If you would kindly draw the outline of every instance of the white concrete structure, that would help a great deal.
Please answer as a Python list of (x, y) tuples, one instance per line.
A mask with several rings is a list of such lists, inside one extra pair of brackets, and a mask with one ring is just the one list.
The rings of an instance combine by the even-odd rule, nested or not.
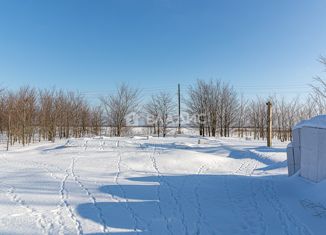
[(326, 178), (326, 129), (317, 128), (311, 127), (302, 127), (301, 132), (302, 132), (301, 159), (302, 157), (301, 164), (301, 176), (302, 176), (313, 181), (318, 182)]
[(300, 138), (301, 129), (299, 128), (295, 128), (292, 132), (292, 143), (289, 144), (287, 149), (288, 171), (289, 176), (293, 175), (294, 174), (300, 169), (301, 165), (301, 136)]
[(302, 177), (306, 178), (315, 182), (318, 182), (326, 178), (326, 115), (320, 115), (322, 116), (317, 116), (309, 120), (304, 121), (295, 126), (292, 133), (293, 139), (292, 143), (288, 146), (287, 150), (288, 162), (288, 169), (289, 175), (292, 175), (301, 169), (300, 173)]
[(299, 170), (301, 166), (300, 163), (300, 159), (298, 154), (295, 154), (294, 147), (293, 148), (292, 143), (290, 143), (287, 147), (287, 155), (288, 171), (288, 175), (290, 176), (294, 174)]

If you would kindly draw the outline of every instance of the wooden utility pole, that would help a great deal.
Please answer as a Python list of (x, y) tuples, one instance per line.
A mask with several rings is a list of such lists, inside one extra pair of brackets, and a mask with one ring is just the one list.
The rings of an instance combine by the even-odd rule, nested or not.
[(179, 121), (178, 126), (178, 134), (181, 134), (181, 106), (180, 91), (180, 84), (178, 84), (178, 123)]
[(266, 104), (268, 106), (267, 111), (267, 146), (270, 147), (272, 146), (272, 104), (269, 100)]

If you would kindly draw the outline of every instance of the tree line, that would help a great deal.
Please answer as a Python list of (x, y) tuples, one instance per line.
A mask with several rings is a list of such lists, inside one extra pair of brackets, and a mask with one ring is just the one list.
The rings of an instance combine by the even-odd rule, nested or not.
[[(141, 99), (141, 90), (133, 88), (125, 84), (120, 84), (114, 93), (100, 97), (100, 104), (95, 106), (90, 104), (84, 96), (77, 92), (52, 89), (37, 89), (26, 86), (14, 91), (0, 90), (0, 133), (7, 138), (7, 146), (17, 143), (24, 145), (32, 142), (45, 140), (53, 141), (57, 138), (83, 137), (84, 136), (101, 135), (103, 129), (109, 130), (109, 134), (113, 136), (124, 136), (135, 126), (145, 126), (151, 129), (152, 134), (165, 137), (173, 125), (175, 126), (178, 120), (177, 111), (177, 97), (167, 92), (161, 92), (152, 95), (150, 99), (145, 101)], [(311, 92), (307, 98), (303, 99), (296, 98), (290, 100), (283, 97), (274, 96), (262, 98), (247, 99), (244, 95), (237, 92), (231, 84), (218, 80), (199, 80), (189, 87), (182, 100), (183, 114), (187, 114), (187, 119), (183, 121), (183, 125), (194, 127), (198, 129), (198, 134), (202, 136), (215, 136), (226, 137), (234, 135), (241, 137), (251, 136), (256, 139), (266, 138), (267, 112), (266, 102), (271, 101), (273, 105), (273, 136), (284, 141), (290, 140), (292, 127), (298, 122), (326, 112), (326, 82), (320, 77), (316, 77), (311, 87)], [(326, 59), (321, 57), (321, 61), (326, 67)]]
[(243, 95), (238, 93), (230, 84), (217, 80), (204, 81), (198, 79), (197, 83), (189, 88), (188, 95), (186, 102), (187, 112), (196, 117), (193, 123), (199, 130), (199, 135), (227, 137), (235, 134), (240, 137), (251, 136), (255, 139), (263, 139), (267, 137), (267, 102), (269, 101), (273, 104), (272, 111), (273, 137), (286, 142), (292, 138), (292, 129), (294, 125), (302, 120), (308, 119), (314, 116), (326, 113), (326, 83), (322, 78), (318, 77), (314, 79), (315, 83), (311, 85), (312, 90), (306, 98), (302, 99), (298, 97), (292, 99), (288, 99), (274, 95), (266, 98), (258, 97), (251, 99), (246, 99)]
[(99, 135), (103, 119), (102, 107), (91, 107), (84, 97), (76, 92), (66, 92), (62, 90), (48, 89), (39, 90), (27, 86), (15, 91), (10, 91), (2, 90), (0, 100), (0, 131), (2, 135), (7, 137), (7, 147), (16, 143), (20, 143), (24, 145), (32, 142), (44, 140), (53, 141), (57, 138), (81, 137), (88, 134)]

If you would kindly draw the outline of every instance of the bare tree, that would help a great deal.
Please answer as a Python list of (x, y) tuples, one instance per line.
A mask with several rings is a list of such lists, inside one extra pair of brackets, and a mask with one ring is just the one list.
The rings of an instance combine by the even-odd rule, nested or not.
[(304, 102), (299, 104), (298, 113), (298, 121), (312, 118), (312, 117), (317, 115), (318, 112), (317, 111), (316, 105), (314, 99), (310, 96), (308, 96), (306, 100)]
[(266, 132), (265, 134), (267, 120), (266, 122), (266, 118), (267, 116), (266, 109), (266, 104), (265, 100), (259, 97), (258, 96), (255, 100), (251, 100), (251, 101), (248, 107), (248, 112), (249, 124), (252, 129), (254, 133), (254, 138), (256, 139), (265, 138)]
[(208, 86), (205, 81), (201, 80), (197, 80), (196, 85), (194, 86), (190, 86), (188, 92), (188, 98), (186, 102), (188, 114), (193, 117), (194, 124), (199, 127), (199, 134), (203, 136), (205, 135), (205, 126), (207, 125), (208, 103)]
[(248, 100), (243, 96), (245, 95), (241, 94), (238, 108), (237, 117), (237, 122), (236, 120), (238, 127), (238, 136), (242, 138), (243, 137), (244, 137), (245, 128), (248, 123)]
[(228, 84), (223, 84), (222, 91), (222, 95), (220, 105), (221, 106), (219, 114), (220, 118), (220, 131), (221, 129), (220, 135), (223, 136), (230, 136), (230, 129), (231, 127), (234, 123), (236, 118), (238, 107), (238, 95), (234, 88)]
[(24, 145), (28, 143), (31, 143), (33, 135), (34, 135), (34, 129), (36, 121), (35, 119), (36, 107), (36, 93), (35, 89), (28, 87), (22, 87), (18, 92), (16, 102), (16, 108), (18, 120), (17, 121), (18, 133), (19, 133), (17, 137), (21, 142)]
[(55, 140), (56, 132), (56, 110), (57, 112), (55, 105), (55, 90), (49, 90), (45, 89), (39, 91), (40, 108), (39, 112), (40, 138), (41, 136), (45, 139), (48, 139), (49, 141), (53, 141)]
[(121, 84), (117, 89), (116, 94), (112, 94), (106, 97), (101, 97), (100, 99), (106, 112), (109, 126), (114, 129), (114, 136), (121, 136), (123, 132), (123, 128), (124, 128), (126, 124), (126, 120), (127, 116), (131, 114), (132, 112), (136, 112), (139, 104), (140, 90), (132, 88), (125, 84)]
[(221, 83), (219, 80), (206, 82), (202, 80), (198, 80), (195, 86), (190, 86), (188, 93), (187, 107), (187, 111), (189, 115), (195, 117), (195, 123), (199, 128), (199, 134), (205, 136), (205, 134), (215, 136), (216, 134), (216, 129), (219, 128), (219, 132), (220, 136), (230, 136), (230, 129), (233, 123), (234, 124), (238, 109), (238, 95), (234, 88), (227, 83)]
[(92, 134), (93, 134), (97, 136), (101, 135), (101, 131), (103, 124), (103, 111), (101, 107), (100, 106), (96, 106), (91, 109), (90, 116), (90, 120), (92, 129), (91, 130)]
[(152, 95), (150, 100), (144, 107), (147, 119), (146, 117), (146, 121), (148, 125), (149, 124), (153, 126), (153, 133), (159, 135), (160, 133), (160, 121), (159, 114), (160, 116), (159, 109), (159, 104), (158, 104), (156, 96)]
[[(317, 114), (322, 114), (326, 112), (326, 81), (322, 78), (319, 76), (317, 76), (314, 78), (314, 82), (316, 83), (310, 85), (312, 89), (312, 91), (310, 94), (310, 98), (314, 101), (316, 108)], [(325, 67), (326, 69), (326, 57), (321, 56), (319, 59), (319, 62), (323, 64)]]
[(156, 124), (157, 129), (157, 133), (159, 137), (161, 131), (164, 138), (167, 134), (167, 129), (169, 124), (172, 123), (174, 113), (175, 109), (175, 104), (172, 97), (169, 93), (163, 92), (161, 92), (157, 95), (153, 95), (150, 101), (145, 107), (145, 108), (150, 116), (151, 115), (152, 122)]
[(173, 117), (173, 113), (175, 110), (175, 104), (170, 94), (163, 92), (161, 92), (158, 96), (158, 100), (159, 108), (160, 118), (162, 122), (162, 131), (163, 137), (165, 137), (167, 133), (167, 130), (168, 124), (172, 122)]

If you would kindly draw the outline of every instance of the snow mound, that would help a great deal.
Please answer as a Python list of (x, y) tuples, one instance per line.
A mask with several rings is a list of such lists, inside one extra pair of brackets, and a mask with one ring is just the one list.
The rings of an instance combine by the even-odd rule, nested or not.
[(149, 136), (135, 136), (133, 137), (132, 138), (132, 139), (139, 140), (147, 140), (153, 137)]
[(326, 129), (326, 115), (318, 115), (308, 120), (304, 120), (300, 122), (296, 125), (295, 125), (293, 129), (298, 129), (304, 127), (308, 127), (321, 128)]

